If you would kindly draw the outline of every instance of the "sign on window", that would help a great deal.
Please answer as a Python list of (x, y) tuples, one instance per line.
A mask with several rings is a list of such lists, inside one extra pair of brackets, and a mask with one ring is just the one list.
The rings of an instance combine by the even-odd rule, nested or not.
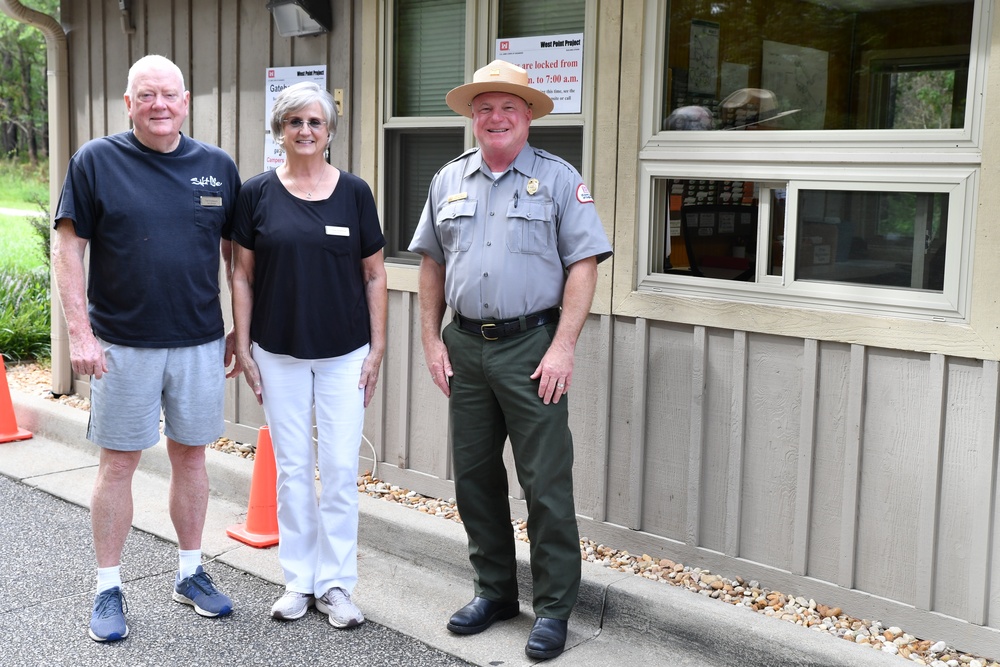
[(546, 93), (554, 102), (553, 113), (560, 114), (580, 113), (582, 106), (582, 79), (583, 33), (511, 38), (501, 38), (496, 41), (496, 57), (526, 69), (531, 86)]
[(288, 86), (304, 81), (312, 81), (326, 89), (326, 65), (320, 65), (309, 66), (277, 67), (266, 68), (265, 75), (264, 154), (264, 169), (268, 171), (276, 169), (284, 163), (285, 159), (284, 152), (280, 144), (271, 136), (270, 123), (272, 109), (277, 95)]

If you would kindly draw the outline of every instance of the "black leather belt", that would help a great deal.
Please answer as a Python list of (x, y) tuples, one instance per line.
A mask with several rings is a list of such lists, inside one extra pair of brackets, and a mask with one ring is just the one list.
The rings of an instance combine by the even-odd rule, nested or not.
[(456, 313), (454, 319), (460, 328), (466, 331), (482, 335), (485, 340), (495, 340), (517, 334), (547, 324), (558, 321), (560, 313), (558, 307), (526, 315), (522, 317), (505, 320), (489, 320), (485, 321), (466, 318)]

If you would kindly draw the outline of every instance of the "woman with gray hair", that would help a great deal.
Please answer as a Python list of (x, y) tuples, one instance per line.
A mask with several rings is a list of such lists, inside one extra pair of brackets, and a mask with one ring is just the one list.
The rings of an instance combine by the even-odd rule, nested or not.
[[(234, 256), (232, 295), (237, 355), (246, 380), (264, 410), (276, 459), (279, 551), (287, 591), (271, 607), (272, 617), (289, 621), (302, 617), (313, 604), (338, 628), (355, 627), (365, 619), (350, 597), (357, 580), (358, 456), (365, 410), (374, 394), (385, 346), (387, 302), (386, 279), (382, 250), (385, 244), (371, 190), (363, 180), (327, 163), (325, 154), (336, 129), (337, 116), (330, 93), (311, 81), (290, 86), (277, 95), (270, 119), (271, 131), (286, 153), (284, 165), (246, 180), (237, 202), (232, 233)], [(322, 489), (317, 503), (314, 478), (318, 459)], [(315, 411), (316, 447), (312, 444)]]

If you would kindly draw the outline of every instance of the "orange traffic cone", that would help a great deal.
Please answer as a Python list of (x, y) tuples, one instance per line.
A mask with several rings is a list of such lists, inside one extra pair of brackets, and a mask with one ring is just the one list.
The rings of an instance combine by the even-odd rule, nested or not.
[(0, 366), (3, 370), (3, 382), (0, 386), (0, 443), (4, 443), (32, 438), (33, 434), (26, 430), (18, 427), (16, 421), (16, 416), (14, 412), (9, 388), (6, 377), (5, 366), (0, 362)]
[(277, 516), (276, 483), (276, 468), (272, 444), (268, 425), (259, 427), (257, 445), (250, 488), (250, 495), (246, 523), (230, 526), (226, 531), (228, 536), (253, 547), (261, 548), (275, 545), (279, 542)]

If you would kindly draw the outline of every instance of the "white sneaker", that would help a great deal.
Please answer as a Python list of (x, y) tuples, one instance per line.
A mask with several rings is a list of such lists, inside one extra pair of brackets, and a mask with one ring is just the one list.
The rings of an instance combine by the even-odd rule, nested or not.
[(273, 605), (271, 609), (271, 617), (283, 620), (293, 620), (301, 618), (314, 603), (314, 598), (312, 595), (290, 591), (286, 591)]
[(330, 624), (338, 628), (347, 628), (359, 625), (365, 620), (361, 612), (351, 600), (349, 594), (341, 588), (331, 588), (322, 596), (316, 599), (316, 609), (328, 615)]

